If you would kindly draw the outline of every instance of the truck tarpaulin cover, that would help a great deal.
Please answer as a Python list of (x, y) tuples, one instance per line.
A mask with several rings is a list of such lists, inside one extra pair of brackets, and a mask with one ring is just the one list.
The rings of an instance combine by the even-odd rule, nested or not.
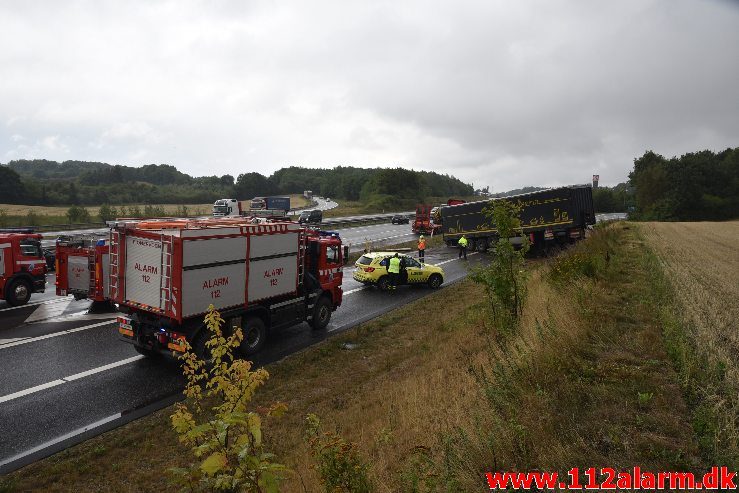
[(541, 191), (488, 201), (473, 202), (452, 206), (442, 207), (442, 226), (444, 235), (460, 236), (464, 234), (476, 236), (476, 233), (487, 234), (496, 232), (495, 225), (490, 223), (490, 219), (483, 210), (496, 200), (505, 200), (521, 205), (520, 219), (523, 231), (527, 232), (556, 227), (584, 227), (595, 222), (592, 199), (592, 189), (588, 186), (572, 186)]

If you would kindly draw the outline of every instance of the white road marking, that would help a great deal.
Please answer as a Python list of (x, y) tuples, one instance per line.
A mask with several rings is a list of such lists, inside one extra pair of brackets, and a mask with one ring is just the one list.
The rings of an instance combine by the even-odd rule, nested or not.
[(43, 390), (57, 386), (66, 383), (60, 379), (43, 384), (10, 394), (0, 397), (0, 403), (8, 402), (9, 401), (27, 395)]
[(368, 286), (361, 286), (361, 287), (353, 289), (354, 290), (347, 291), (343, 293), (343, 296), (346, 296), (354, 293), (368, 288)]
[(46, 301), (38, 302), (28, 303), (24, 305), (0, 309), (0, 312), (15, 310), (32, 306), (44, 305), (65, 302), (63, 301), (68, 301), (64, 298), (60, 299), (54, 299)]
[(22, 338), (16, 341), (3, 344), (0, 344), (0, 350), (24, 344), (38, 341), (69, 334), (102, 326), (111, 324), (114, 322), (111, 320), (76, 328), (36, 337)]
[(104, 425), (121, 417), (123, 413), (118, 413), (83, 427), (49, 441), (15, 456), (9, 458), (0, 463), (1, 466), (12, 463), (46, 448), (68, 439)]
[(6, 402), (34, 393), (50, 388), (77, 380), (114, 368), (145, 358), (143, 355), (138, 355), (129, 358), (73, 375), (33, 387), (0, 397), (0, 403)]
[(77, 380), (89, 376), (114, 368), (145, 358), (146, 357), (142, 355), (138, 355), (132, 357), (89, 370), (72, 375), (64, 378), (63, 380), (66, 382)]
[(29, 323), (56, 317), (62, 314), (73, 300), (72, 298), (64, 298), (61, 303), (47, 304), (42, 305), (35, 309), (31, 315), (26, 319), (24, 323)]
[(20, 338), (0, 339), (0, 346), (13, 342), (25, 339), (27, 339), (27, 337), (22, 337)]

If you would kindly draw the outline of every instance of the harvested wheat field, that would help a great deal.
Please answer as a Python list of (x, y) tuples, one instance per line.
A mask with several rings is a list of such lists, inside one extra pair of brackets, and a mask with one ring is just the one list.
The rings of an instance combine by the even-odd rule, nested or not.
[(648, 223), (642, 229), (649, 243), (658, 255), (673, 285), (677, 298), (685, 310), (684, 314), (697, 330), (698, 341), (706, 345), (711, 352), (722, 357), (727, 363), (732, 362), (733, 380), (739, 382), (739, 265), (739, 221), (732, 222)]
[[(657, 255), (674, 293), (676, 317), (684, 325), (692, 348), (708, 371), (714, 378), (697, 378), (698, 395), (696, 399), (708, 406), (720, 422), (714, 437), (736, 451), (739, 436), (739, 221), (724, 222), (660, 223), (644, 223), (640, 228), (649, 244)], [(687, 369), (684, 374), (698, 374), (696, 370)]]

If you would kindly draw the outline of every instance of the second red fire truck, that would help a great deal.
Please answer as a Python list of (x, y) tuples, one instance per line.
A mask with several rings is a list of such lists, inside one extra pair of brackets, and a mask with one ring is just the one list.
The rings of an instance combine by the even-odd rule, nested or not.
[(56, 295), (61, 296), (73, 295), (76, 300), (88, 298), (95, 302), (104, 302), (109, 300), (109, 247), (108, 234), (104, 235), (86, 235), (60, 236), (56, 242), (55, 260), (56, 280)]
[(208, 336), (202, 317), (212, 303), (221, 313), (227, 331), (234, 327), (241, 327), (245, 338), (240, 347), (242, 355), (252, 355), (263, 346), (269, 330), (294, 325), (306, 321), (315, 329), (322, 329), (328, 324), (332, 313), (342, 302), (343, 253), (338, 235), (326, 234), (286, 221), (254, 224), (247, 217), (200, 220), (119, 221), (112, 224), (110, 251), (110, 296), (123, 313), (118, 320), (120, 334), (141, 353), (148, 356), (184, 351), (187, 340), (200, 355), (206, 354), (205, 342)]

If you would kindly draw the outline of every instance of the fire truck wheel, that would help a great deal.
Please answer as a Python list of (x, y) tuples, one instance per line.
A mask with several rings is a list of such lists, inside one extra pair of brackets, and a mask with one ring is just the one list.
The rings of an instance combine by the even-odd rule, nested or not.
[(332, 304), (330, 299), (326, 296), (322, 296), (316, 303), (313, 310), (311, 325), (314, 330), (322, 330), (327, 326), (330, 320), (332, 311)]
[(31, 294), (31, 287), (28, 281), (23, 279), (19, 279), (13, 282), (7, 292), (6, 298), (8, 303), (12, 306), (20, 306), (25, 304), (29, 301)]
[(242, 326), (243, 338), (240, 347), (242, 354), (249, 356), (258, 352), (265, 343), (267, 335), (266, 327), (263, 320), (258, 317), (251, 317), (246, 319)]
[(443, 282), (443, 279), (441, 275), (437, 274), (432, 274), (434, 275), (431, 275), (428, 281), (428, 285), (433, 289), (439, 288)]
[(389, 289), (390, 285), (390, 281), (388, 276), (382, 276), (377, 282), (377, 287), (382, 291), (386, 291)]
[(79, 293), (74, 293), (74, 299), (77, 301), (82, 300), (86, 298), (87, 298), (87, 296), (83, 294)]

